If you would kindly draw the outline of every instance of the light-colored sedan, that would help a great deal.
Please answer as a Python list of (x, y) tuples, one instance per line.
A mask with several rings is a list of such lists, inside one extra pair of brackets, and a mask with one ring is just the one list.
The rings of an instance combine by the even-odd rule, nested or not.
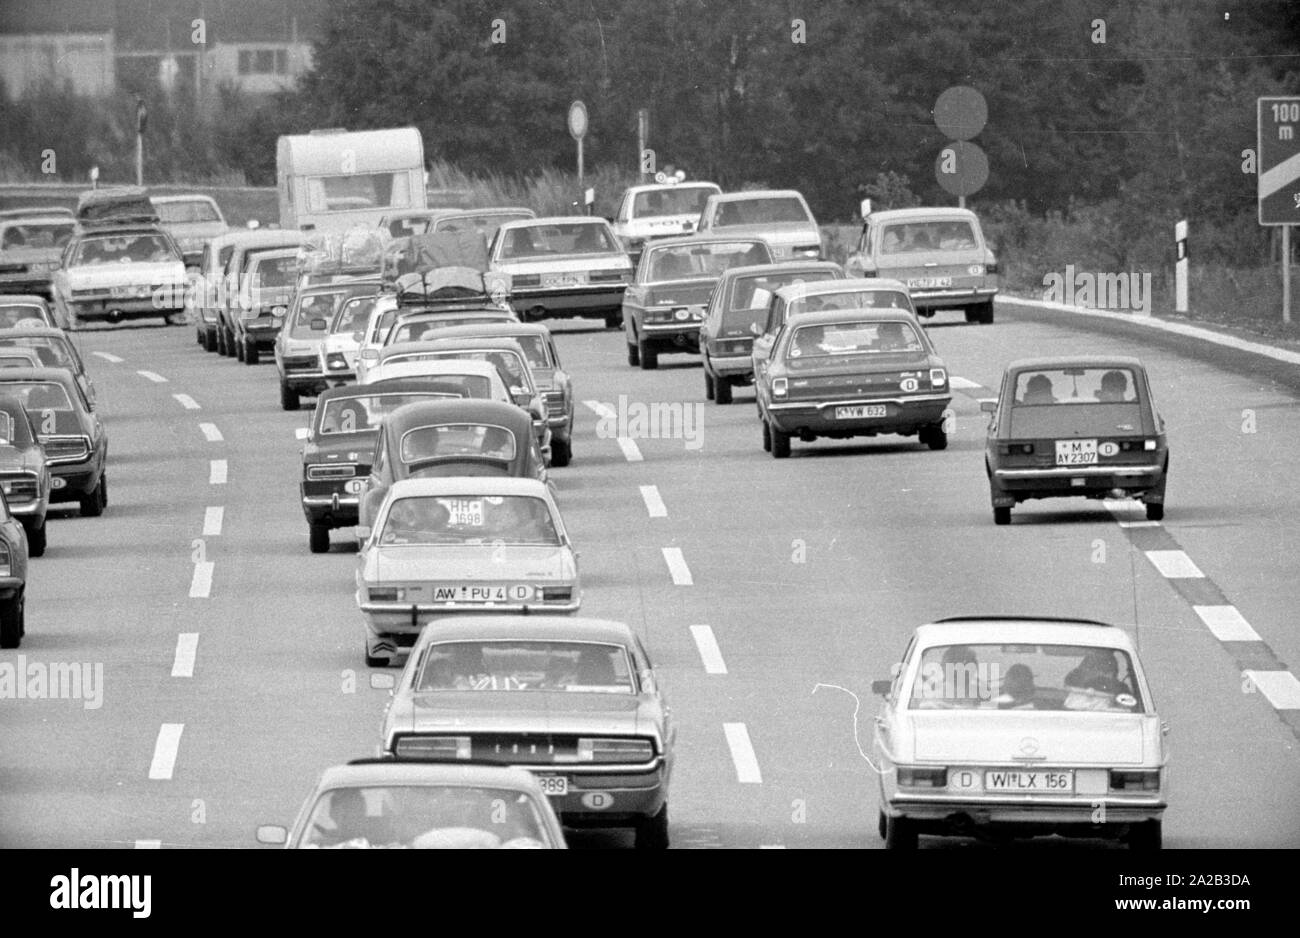
[(429, 614), (453, 612), (574, 612), (582, 602), (576, 555), (548, 485), (536, 479), (477, 477), (442, 477), (395, 481), (379, 510), (372, 530), (359, 526), (357, 533), (362, 540), (356, 568), (356, 601), (366, 623), (366, 664), (373, 667), (389, 665), (403, 647), (410, 648)]
[(795, 190), (756, 190), (711, 195), (700, 214), (698, 233), (738, 238), (759, 236), (770, 245), (774, 259), (778, 261), (807, 259), (816, 260), (822, 257), (821, 233), (818, 224), (802, 194)]
[(1168, 789), (1167, 726), (1160, 721), (1134, 643), (1122, 629), (1093, 621), (1041, 618), (949, 618), (917, 628), (894, 678), (871, 685), (885, 700), (875, 724), (873, 750), (880, 795), (879, 832), (889, 848), (915, 848), (920, 834), (994, 837), (1055, 835), (1122, 840), (1135, 849), (1159, 849)]

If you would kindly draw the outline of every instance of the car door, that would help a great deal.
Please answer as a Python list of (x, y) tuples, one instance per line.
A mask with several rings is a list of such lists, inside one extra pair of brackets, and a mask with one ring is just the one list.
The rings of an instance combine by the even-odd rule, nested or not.
[(913, 634), (894, 675), (889, 695), (885, 700), (878, 715), (874, 718), (872, 747), (878, 777), (880, 781), (882, 804), (884, 799), (883, 788), (884, 771), (894, 763), (894, 748), (893, 727), (898, 715), (899, 710), (905, 708), (906, 702), (902, 700), (903, 685), (916, 647), (916, 638)]

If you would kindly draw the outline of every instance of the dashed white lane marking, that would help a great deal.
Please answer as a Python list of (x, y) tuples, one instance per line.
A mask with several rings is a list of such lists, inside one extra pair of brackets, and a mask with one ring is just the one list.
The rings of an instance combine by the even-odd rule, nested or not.
[(603, 403), (598, 401), (585, 401), (584, 404), (601, 418), (608, 419), (617, 419), (617, 414), (609, 407)]
[(200, 406), (192, 397), (186, 394), (177, 393), (173, 395), (174, 399), (178, 401), (186, 410), (199, 410)]
[(1198, 605), (1192, 608), (1219, 641), (1263, 641), (1234, 605), (1218, 605), (1214, 606)]
[(656, 486), (655, 485), (640, 486), (640, 491), (650, 517), (655, 518), (667, 517), (667, 509)]
[(154, 383), (167, 383), (168, 379), (152, 371), (141, 370), (136, 373)]
[(160, 728), (148, 776), (152, 780), (171, 780), (184, 726), (178, 723), (163, 723)]
[(227, 460), (210, 460), (210, 484), (225, 484), (227, 480), (228, 465)]
[(983, 387), (981, 384), (959, 376), (950, 376), (948, 380), (951, 388), (958, 390), (973, 390)]
[(182, 633), (178, 635), (173, 667), (171, 677), (193, 677), (199, 633)]
[(643, 457), (636, 443), (632, 439), (625, 437), (618, 437), (617, 442), (621, 450), (627, 461), (632, 462), (638, 462), (643, 461)]
[(105, 361), (116, 364), (124, 362), (124, 359), (110, 353), (99, 351), (95, 351), (93, 354)]
[(1300, 682), (1290, 671), (1276, 670), (1267, 671), (1247, 670), (1243, 672), (1257, 689), (1265, 696), (1273, 707), (1278, 710), (1300, 710)]
[(218, 506), (206, 508), (203, 529), (203, 536), (219, 536), (222, 532), (224, 517), (224, 507)]
[(1166, 580), (1176, 580), (1204, 579), (1205, 574), (1201, 572), (1201, 568), (1192, 563), (1192, 558), (1187, 556), (1186, 551), (1176, 550), (1150, 550), (1146, 552), (1147, 558)]
[(194, 564), (194, 570), (189, 594), (189, 598), (209, 598), (213, 579), (214, 563), (210, 561), (201, 561)]
[(682, 551), (680, 548), (665, 548), (661, 549), (673, 581), (674, 585), (685, 586), (693, 585), (693, 580)]
[(1141, 528), (1160, 527), (1162, 526), (1160, 522), (1148, 520), (1128, 521), (1117, 521), (1119, 527), (1124, 528)]
[(161, 849), (161, 839), (137, 839), (134, 843), (134, 849)]
[(740, 783), (761, 783), (762, 779), (757, 760), (745, 724), (741, 723), (724, 723), (723, 728)]
[(724, 674), (728, 672), (715, 636), (710, 626), (706, 625), (692, 625), (690, 628), (707, 674)]
[(200, 423), (199, 426), (205, 437), (210, 442), (221, 442), (224, 438), (220, 431), (214, 423)]

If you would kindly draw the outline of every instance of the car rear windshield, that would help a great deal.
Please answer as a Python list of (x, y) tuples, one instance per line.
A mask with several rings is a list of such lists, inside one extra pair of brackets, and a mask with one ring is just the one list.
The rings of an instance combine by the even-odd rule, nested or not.
[(1126, 651), (1116, 648), (1050, 644), (962, 644), (926, 647), (907, 699), (907, 709), (1065, 710), (1146, 713), (1132, 660)]
[(886, 255), (938, 251), (976, 250), (978, 246), (974, 231), (970, 223), (966, 221), (920, 221), (887, 225), (883, 230), (881, 252)]
[(418, 691), (456, 690), (495, 691), (591, 692), (633, 694), (635, 689), (627, 651), (622, 645), (608, 643), (524, 640), (514, 641), (497, 640), (477, 642), (440, 642), (430, 646), (424, 657), (415, 686)]
[(363, 331), (369, 321), (370, 316), (380, 297), (379, 295), (364, 297), (357, 297), (344, 302), (335, 317), (330, 329), (330, 333), (349, 334)]
[[(434, 373), (418, 374), (418, 362), (413, 372), (388, 376), (395, 378), (421, 380), (423, 392), (426, 384), (428, 393), (447, 398), (493, 399), (494, 386), (490, 378), (479, 374)], [(385, 365), (378, 365), (371, 373), (376, 384), (386, 380), (384, 373)], [(399, 363), (399, 367), (405, 367), (406, 363)]]
[(314, 804), (298, 848), (372, 849), (393, 848), (437, 849), (504, 849), (554, 847), (536, 804), (528, 794), (516, 790), (460, 785), (393, 785), (337, 788), (323, 793)]
[(559, 536), (546, 501), (535, 496), (512, 496), (469, 495), (456, 497), (410, 496), (394, 501), (386, 517), (380, 541), (384, 545), (464, 545), (473, 546), (496, 545), (560, 546)]
[(158, 214), (163, 224), (175, 224), (221, 222), (221, 217), (213, 204), (202, 198), (192, 200), (155, 203)]
[(426, 392), (391, 392), (332, 398), (324, 403), (317, 426), (317, 432), (322, 435), (347, 434), (376, 430), (385, 418), (398, 408), (410, 403), (450, 397), (459, 398), (458, 394), (451, 395)]
[(70, 239), (74, 230), (74, 223), (70, 220), (65, 222), (60, 221), (42, 222), (26, 222), (6, 225), (0, 238), (0, 251), (19, 249), (55, 249), (63, 247)]
[(503, 378), (503, 382), (513, 389), (532, 390), (532, 384), (529, 371), (518, 354), (507, 350), (470, 350), (448, 350), (421, 354), (416, 357), (434, 360), (460, 360), (488, 362), (496, 366)]
[(554, 366), (550, 354), (550, 347), (543, 336), (535, 333), (528, 333), (507, 336), (520, 344), (531, 368), (549, 368)]
[(162, 235), (146, 234), (107, 235), (84, 237), (75, 248), (70, 262), (70, 266), (113, 264), (135, 262), (164, 262), (180, 259), (169, 243)]
[(18, 335), (0, 332), (0, 347), (30, 348), (35, 351), (43, 366), (67, 368), (75, 372), (79, 370), (77, 362), (70, 354), (64, 340), (51, 336), (36, 336)]
[(9, 329), (31, 325), (45, 326), (50, 324), (40, 307), (23, 304), (0, 304), (0, 329)]
[(720, 277), (725, 270), (735, 267), (752, 266), (771, 262), (770, 251), (764, 244), (749, 241), (732, 242), (709, 242), (691, 245), (687, 244), (649, 249), (643, 263), (648, 264), (650, 281), (667, 281), (700, 277)]
[(490, 241), (502, 225), (508, 222), (525, 220), (533, 216), (521, 213), (503, 213), (497, 214), (453, 216), (435, 220), (433, 227), (434, 232), (476, 232), (484, 236), (485, 241)]
[(911, 311), (913, 307), (908, 296), (903, 292), (888, 290), (872, 290), (868, 289), (819, 294), (796, 298), (790, 301), (787, 315), (791, 316), (805, 313), (832, 310), (873, 309), (902, 309)]
[(788, 354), (790, 358), (803, 360), (848, 355), (908, 352), (921, 352), (925, 348), (915, 328), (905, 320), (884, 322), (854, 322), (799, 326), (792, 335)]
[(1124, 367), (1081, 368), (1039, 369), (1021, 372), (1017, 377), (1014, 392), (1014, 405), (1019, 406), (1037, 406), (1091, 404), (1120, 404), (1137, 402), (1136, 381), (1132, 370)]
[(472, 325), (498, 321), (511, 321), (510, 314), (502, 311), (499, 319), (480, 316), (458, 318), (451, 314), (430, 316), (425, 318), (409, 319), (399, 323), (388, 335), (384, 344), (391, 345), (401, 342), (419, 341), (436, 338), (436, 332), (443, 328), (462, 325)]
[(800, 199), (791, 196), (747, 199), (721, 202), (717, 207), (713, 221), (713, 227), (782, 223), (813, 223), (812, 217)]
[(427, 460), (468, 456), (485, 457), (506, 461), (513, 460), (517, 453), (515, 436), (509, 429), (495, 425), (459, 423), (433, 425), (415, 428), (403, 434), (400, 446), (400, 457), (403, 463), (412, 464)]
[(25, 409), (30, 412), (47, 410), (63, 412), (73, 411), (73, 406), (65, 388), (58, 383), (33, 381), (27, 382), (6, 381), (0, 381), (0, 393), (11, 395), (19, 399)]
[(282, 257), (263, 257), (255, 258), (250, 273), (253, 289), (267, 288), (272, 289), (292, 288), (298, 272), (296, 255), (289, 255)]
[(632, 218), (636, 219), (680, 215), (698, 216), (702, 211), (710, 195), (717, 194), (716, 188), (705, 186), (675, 186), (667, 189), (650, 190), (638, 193), (633, 199)]
[(501, 253), (502, 259), (524, 259), (537, 260), (559, 255), (608, 254), (620, 253), (621, 249), (610, 237), (604, 224), (584, 222), (519, 227), (506, 233)]
[(819, 271), (778, 272), (737, 278), (733, 282), (728, 311), (746, 311), (767, 310), (773, 293), (782, 287), (798, 283), (824, 281), (834, 278), (834, 273), (829, 270)]

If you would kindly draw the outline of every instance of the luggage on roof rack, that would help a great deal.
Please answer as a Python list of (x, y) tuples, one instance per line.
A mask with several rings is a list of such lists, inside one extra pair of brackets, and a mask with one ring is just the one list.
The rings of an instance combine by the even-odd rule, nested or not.
[(445, 266), (430, 270), (404, 274), (397, 278), (395, 289), (399, 306), (430, 306), (441, 302), (462, 303), (467, 301), (499, 305), (505, 303), (509, 292), (509, 276), (495, 272), (486, 273), (472, 268), (456, 266)]
[(344, 274), (357, 274), (380, 271), (383, 263), (384, 242), (375, 229), (363, 226), (355, 226), (342, 232), (328, 231), (312, 233), (298, 249), (298, 265), (300, 273), (315, 275)]

